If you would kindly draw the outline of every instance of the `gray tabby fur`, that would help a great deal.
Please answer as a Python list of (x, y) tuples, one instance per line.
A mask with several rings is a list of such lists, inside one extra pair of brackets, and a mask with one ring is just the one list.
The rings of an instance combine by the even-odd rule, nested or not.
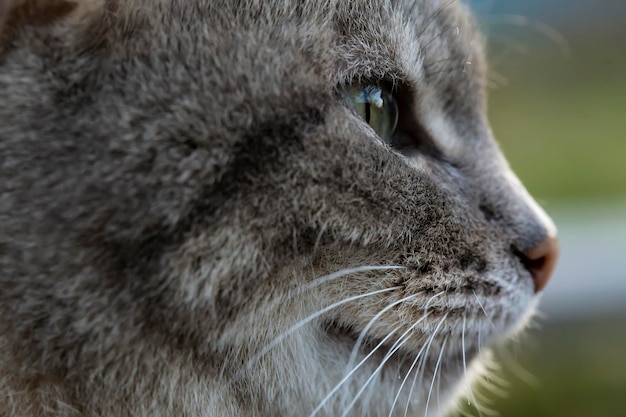
[[(413, 293), (418, 295), (387, 310), (370, 329), (355, 364), (397, 327), (396, 337), (424, 316), (407, 341), (373, 378), (351, 409), (347, 408), (398, 337), (391, 338), (320, 409), (317, 416), (388, 416), (401, 381), (422, 346), (432, 340), (395, 403), (394, 415), (425, 415), (440, 415), (463, 385), (464, 361), (472, 362), (481, 347), (523, 326), (535, 303), (532, 280), (513, 251), (531, 248), (555, 228), (510, 171), (493, 140), (485, 116), (483, 42), (463, 5), (443, 0), (372, 1), (80, 0), (73, 10), (41, 25), (27, 20), (3, 29), (0, 69), (0, 416), (308, 416), (344, 376), (355, 338), (381, 309)], [(340, 87), (358, 80), (387, 81), (404, 92), (403, 111), (410, 116), (407, 130), (416, 144), (399, 152), (387, 146), (341, 99)], [(264, 348), (298, 321), (342, 299), (390, 287), (398, 288), (336, 307), (288, 335), (265, 353)], [(313, 287), (316, 279), (347, 268), (381, 265), (407, 268), (350, 273)], [(1, 0), (0, 22), (10, 22), (12, 5)]]

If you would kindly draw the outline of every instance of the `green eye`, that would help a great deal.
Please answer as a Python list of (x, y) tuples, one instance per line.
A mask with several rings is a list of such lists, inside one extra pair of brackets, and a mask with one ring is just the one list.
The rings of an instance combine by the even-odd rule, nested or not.
[(357, 83), (346, 87), (346, 92), (350, 103), (353, 108), (373, 129), (384, 141), (389, 142), (396, 128), (398, 117), (398, 108), (396, 102), (392, 93), (385, 88), (375, 85), (362, 85)]

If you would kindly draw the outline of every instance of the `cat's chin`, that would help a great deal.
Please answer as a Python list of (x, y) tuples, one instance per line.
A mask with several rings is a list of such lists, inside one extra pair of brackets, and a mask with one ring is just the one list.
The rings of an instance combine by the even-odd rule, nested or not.
[[(350, 351), (359, 343), (359, 360), (367, 359), (380, 363), (384, 362), (387, 368), (395, 367), (400, 370), (407, 367), (407, 358), (412, 358), (419, 354), (424, 353), (422, 347), (432, 348), (432, 352), (426, 353), (431, 361), (436, 361), (441, 348), (441, 342), (438, 338), (432, 340), (428, 334), (416, 335), (398, 346), (398, 341), (401, 337), (390, 338), (367, 335), (360, 341), (361, 332), (351, 327), (334, 320), (328, 320), (323, 323), (322, 328), (325, 334), (325, 342), (342, 347), (338, 351)], [(471, 360), (479, 350), (479, 346), (469, 344), (465, 347), (467, 360)], [(460, 346), (449, 346), (445, 356), (461, 356)]]
[[(453, 400), (467, 384), (463, 381), (474, 380), (481, 372), (482, 366), (474, 362), (478, 357), (490, 358), (490, 351), (486, 348), (479, 349), (477, 345), (464, 346), (448, 337), (431, 340), (428, 334), (422, 332), (422, 337), (416, 335), (414, 343), (408, 343), (395, 350), (395, 338), (364, 337), (362, 341), (358, 357), (341, 376), (354, 373), (352, 378), (361, 381), (357, 388), (365, 385), (376, 373), (380, 375), (376, 380), (377, 399), (368, 405), (369, 409), (379, 409), (384, 411), (383, 415), (391, 415), (389, 410), (397, 410), (392, 415), (405, 415), (404, 410), (410, 406), (411, 415), (439, 415), (453, 405)], [(322, 327), (325, 334), (324, 342), (334, 354), (346, 355), (350, 353), (360, 337), (361, 331), (332, 320), (326, 320)], [(343, 363), (347, 356), (343, 359), (335, 358), (335, 366)], [(348, 394), (354, 396), (356, 391)], [(415, 380), (420, 382), (416, 387)], [(425, 345), (428, 349), (422, 350)], [(426, 412), (427, 407), (431, 413)]]
[[(329, 318), (320, 324), (324, 335), (324, 343), (340, 347), (339, 351), (350, 352), (358, 345), (358, 357), (362, 359), (367, 357), (380, 363), (384, 362), (390, 367), (397, 366), (402, 369), (407, 358), (423, 353), (432, 362), (436, 362), (440, 352), (444, 350), (444, 357), (462, 359), (469, 363), (480, 351), (501, 340), (523, 331), (536, 313), (536, 306), (540, 297), (529, 293), (522, 296), (514, 302), (505, 307), (502, 299), (482, 299), (474, 309), (476, 314), (470, 314), (462, 307), (450, 308), (445, 312), (432, 309), (424, 325), (413, 329), (406, 341), (398, 345), (397, 341), (403, 338), (404, 329), (398, 332), (395, 336), (378, 334), (368, 331), (363, 335), (363, 329), (356, 327), (341, 320)], [(485, 308), (496, 311), (507, 307), (507, 314), (490, 317), (486, 315)], [(451, 339), (458, 342), (450, 343)]]

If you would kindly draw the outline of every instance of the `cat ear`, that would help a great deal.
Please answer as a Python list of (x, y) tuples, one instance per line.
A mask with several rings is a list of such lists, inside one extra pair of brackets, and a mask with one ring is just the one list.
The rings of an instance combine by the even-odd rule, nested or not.
[(85, 23), (91, 17), (100, 14), (105, 8), (106, 0), (0, 0), (0, 49), (13, 36), (26, 26), (47, 26), (56, 23), (66, 22), (71, 25)]

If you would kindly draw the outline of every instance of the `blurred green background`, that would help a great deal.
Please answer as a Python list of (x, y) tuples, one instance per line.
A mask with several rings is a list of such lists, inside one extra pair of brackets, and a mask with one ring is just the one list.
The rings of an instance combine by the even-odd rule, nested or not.
[(495, 350), (501, 368), (472, 389), (479, 398), (480, 410), (464, 401), (461, 412), (454, 415), (520, 417), (626, 417), (626, 0), (475, 0), (473, 4), (488, 38), (492, 74), (490, 78), (490, 118), (494, 132), (512, 167), (529, 190), (554, 218), (561, 236), (561, 258), (553, 279), (545, 291), (540, 307), (545, 314), (535, 321), (540, 324), (525, 336), (531, 342), (510, 344)]

